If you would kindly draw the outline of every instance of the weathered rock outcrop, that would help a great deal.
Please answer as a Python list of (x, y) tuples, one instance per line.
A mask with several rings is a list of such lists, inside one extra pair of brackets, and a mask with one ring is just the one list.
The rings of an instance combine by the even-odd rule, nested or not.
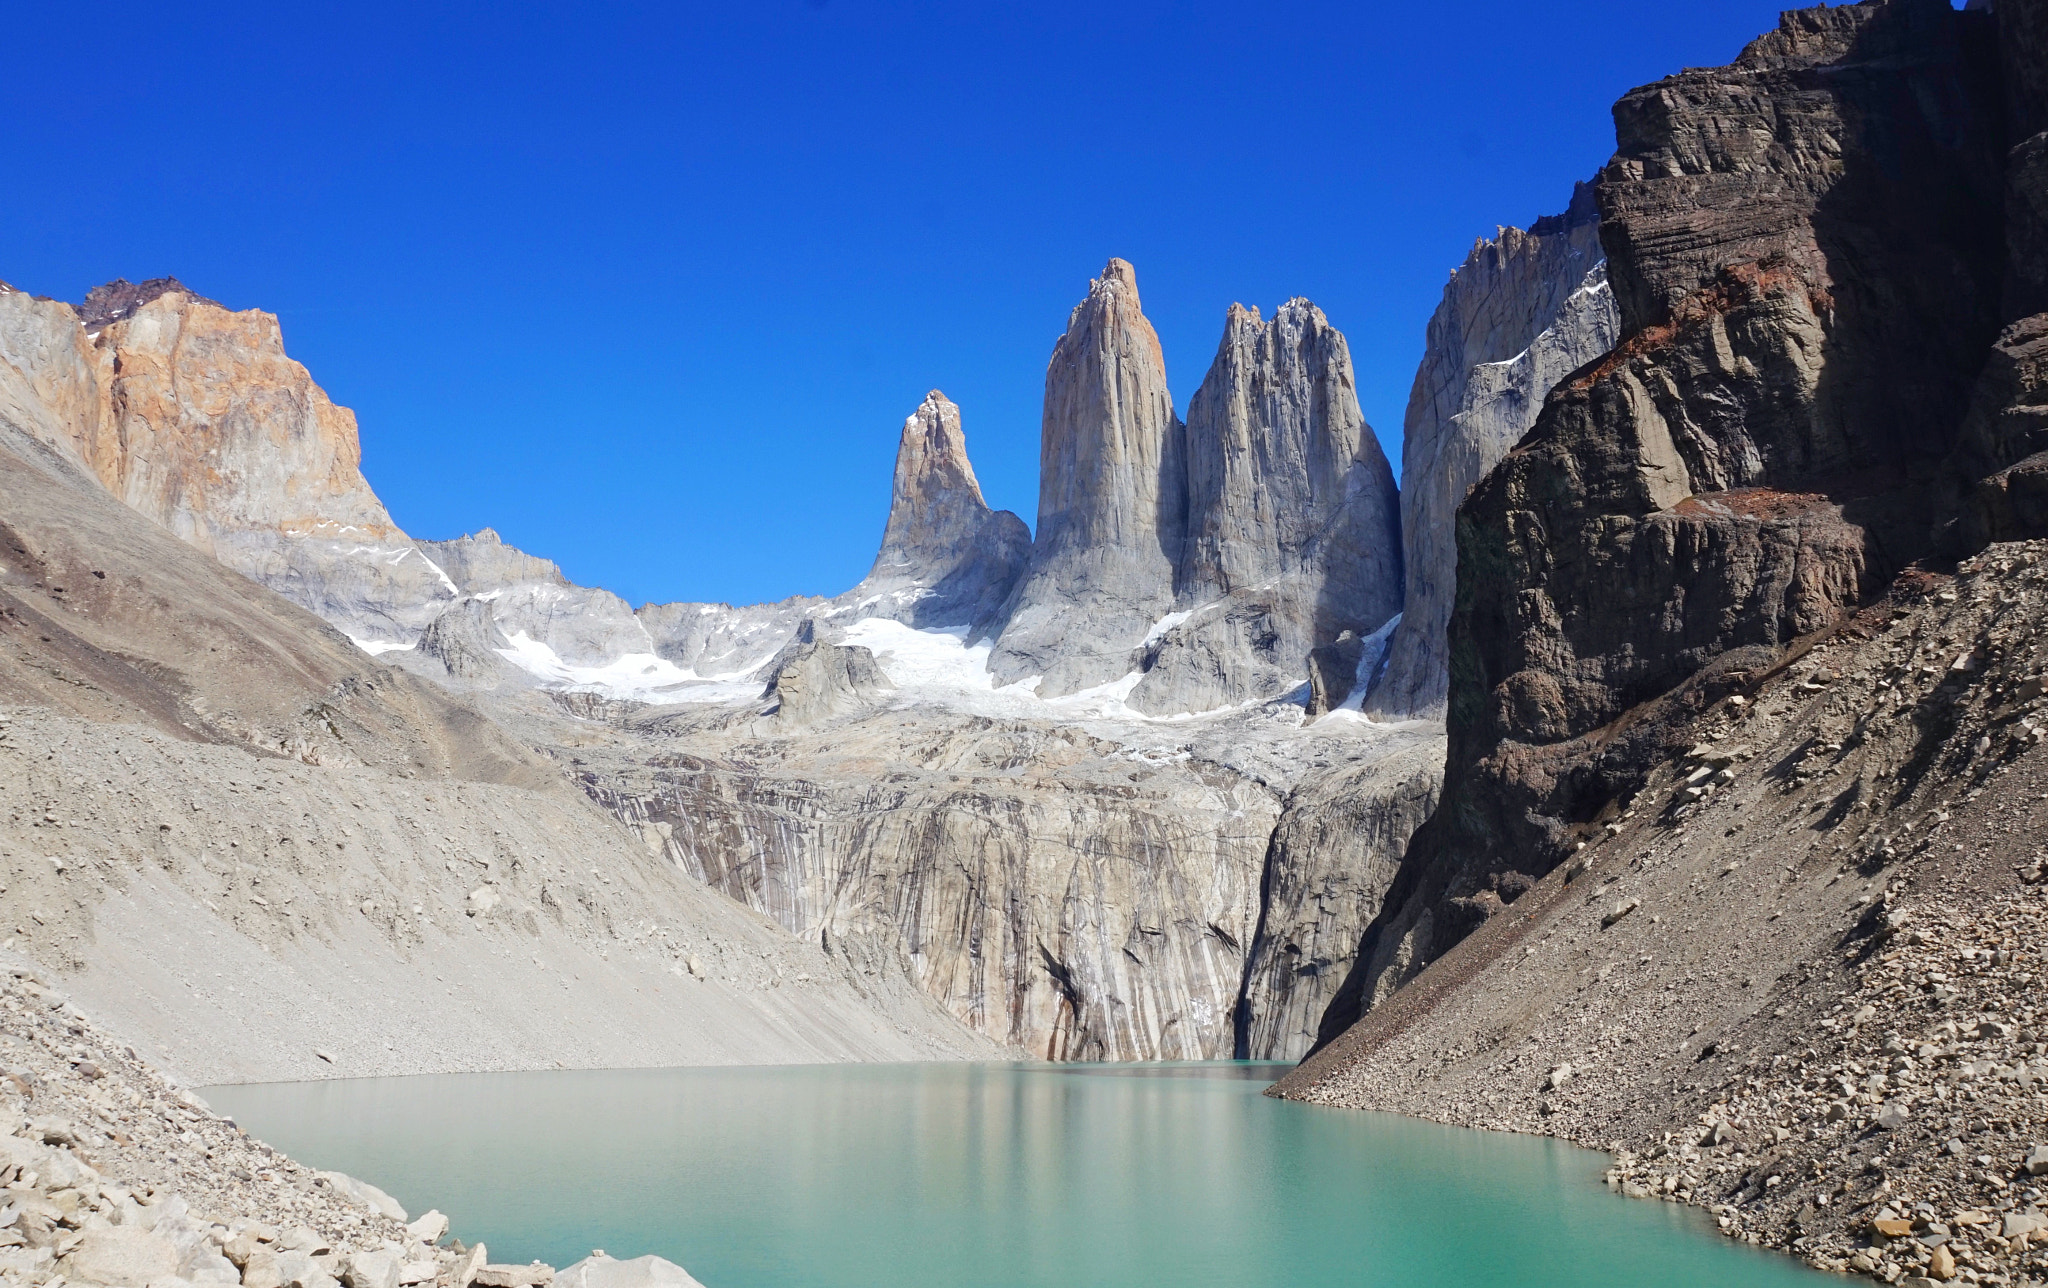
[(868, 577), (843, 598), (858, 615), (887, 617), (918, 628), (967, 627), (970, 635), (981, 634), (1007, 602), (1030, 561), (1031, 533), (1017, 515), (988, 508), (966, 453), (959, 408), (935, 389), (906, 421), (895, 467), (891, 508), (881, 547)]
[(1313, 304), (1298, 298), (1284, 303), (1268, 323), (1254, 309), (1232, 304), (1216, 358), (1191, 404), (1186, 428), (1186, 536), (1174, 564), (1175, 601), (1184, 617), (1147, 642), (1144, 673), (1129, 701), (1153, 715), (1194, 712), (1277, 695), (1301, 684), (1308, 651), (1348, 630), (1367, 635), (1399, 610), (1402, 580), (1397, 494), (1389, 465), (1358, 407), (1347, 343)]
[(844, 646), (811, 640), (788, 651), (763, 696), (775, 699), (777, 720), (786, 725), (803, 725), (860, 711), (880, 695), (895, 687), (876, 665), (872, 650), (857, 646)]
[(1458, 591), (1452, 622), (1447, 801), (1420, 833), (1324, 1032), (1331, 1033), (1514, 898), (1519, 883), (1554, 866), (1601, 812), (1685, 737), (1692, 715), (1772, 663), (1791, 639), (1826, 627), (1929, 547), (1935, 486), (2000, 323), (2005, 147), (1991, 17), (1931, 0), (1896, 0), (1790, 13), (1730, 68), (1690, 71), (1628, 95), (1615, 110), (1620, 148), (1596, 186), (1624, 340), (1612, 354), (1551, 393), (1533, 432), (1476, 488), (1458, 515)]
[(454, 587), (397, 527), (360, 474), (360, 449), (353, 415), (331, 402), (302, 366), (286, 356), (276, 317), (257, 310), (234, 312), (193, 294), (172, 278), (136, 286), (121, 281), (96, 289), (80, 311), (13, 291), (0, 293), (0, 415), (84, 465), (115, 497), (221, 561), (321, 614), (356, 638), (408, 641), (456, 595)]
[(1122, 259), (1112, 259), (1073, 313), (1048, 365), (1043, 418), (1038, 524), (1029, 571), (1019, 585), (988, 665), (1002, 684), (1038, 676), (1041, 696), (1057, 697), (1118, 679), (1136, 668), (1136, 653), (1155, 623), (1172, 610), (1175, 567), (1186, 531), (1186, 481), (1183, 428), (1174, 411), (1158, 337), (1140, 309), (1134, 269)]
[(1455, 513), (1469, 491), (1533, 425), (1549, 391), (1566, 375), (1610, 350), (1617, 340), (1618, 317), (1606, 278), (1591, 185), (1580, 185), (1565, 215), (1539, 219), (1528, 231), (1503, 227), (1494, 239), (1480, 241), (1451, 279), (1428, 326), (1425, 354), (1415, 378), (1404, 422), (1401, 522), (1405, 551), (1405, 607), (1381, 673), (1368, 700), (1368, 709), (1392, 718), (1443, 716), (1448, 678), (1447, 631), (1456, 585)]

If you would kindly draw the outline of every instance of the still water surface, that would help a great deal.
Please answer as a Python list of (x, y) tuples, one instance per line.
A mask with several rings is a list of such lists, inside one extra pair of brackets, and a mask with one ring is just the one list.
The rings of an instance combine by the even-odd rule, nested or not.
[(1600, 1183), (1606, 1157), (1542, 1140), (1274, 1101), (1259, 1094), (1284, 1066), (1231, 1064), (1115, 1066), (926, 1064), (455, 1075), (224, 1087), (205, 1092), (215, 1107), (304, 1163), (359, 1175), (390, 1191), (413, 1213), (439, 1206), (463, 1239), (487, 1241), (493, 1260), (568, 1264), (600, 1246), (616, 1257), (653, 1252), (682, 1264), (710, 1288), (1248, 1288), (1344, 1285), (1362, 1288), (1815, 1286), (1834, 1279), (1719, 1238), (1699, 1211), (1614, 1197)]

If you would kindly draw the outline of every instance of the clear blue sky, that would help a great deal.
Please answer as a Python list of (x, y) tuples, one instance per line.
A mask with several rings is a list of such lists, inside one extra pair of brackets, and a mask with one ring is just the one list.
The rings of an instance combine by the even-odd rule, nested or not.
[(361, 421), (366, 473), (403, 527), (424, 538), (494, 525), (511, 541), (629, 599), (762, 599), (843, 589), (864, 574), (882, 528), (899, 425), (932, 386), (961, 403), (971, 454), (992, 503), (1033, 520), (1043, 365), (1072, 305), (1110, 254), (1133, 260), (1183, 410), (1213, 355), (1227, 304), (1309, 296), (1350, 336), (1366, 413), (1397, 463), (1401, 417), (1428, 314), (1476, 235), (1557, 210), (1612, 150), (1611, 101), (1682, 66), (1724, 63), (1777, 19), (1775, 0), (1434, 0), (1430, 3), (884, 3), (879, 0), (744, 0), (729, 4), (39, 4), (14, 7), (0, 101), (10, 180), (0, 211), (0, 280), (75, 302), (95, 282), (173, 274), (227, 304), (279, 313), (289, 349)]

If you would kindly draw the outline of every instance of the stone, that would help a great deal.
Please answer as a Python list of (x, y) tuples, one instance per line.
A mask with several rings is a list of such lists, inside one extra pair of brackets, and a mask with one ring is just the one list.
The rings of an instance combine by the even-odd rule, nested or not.
[(1640, 907), (1640, 899), (1632, 898), (1618, 902), (1602, 917), (1601, 922), (1603, 928), (1612, 926)]
[(398, 1281), (402, 1288), (406, 1286), (434, 1282), (438, 1272), (438, 1263), (432, 1259), (422, 1259), (405, 1263), (399, 1270)]
[(484, 1265), (477, 1270), (472, 1282), (478, 1288), (547, 1288), (555, 1282), (554, 1268), (538, 1263), (526, 1265)]
[(649, 1255), (631, 1259), (615, 1259), (594, 1252), (591, 1257), (568, 1266), (556, 1278), (557, 1288), (703, 1288), (700, 1284), (680, 1266), (656, 1256)]
[(332, 1278), (316, 1261), (309, 1251), (298, 1249), (288, 1249), (277, 1253), (273, 1261), (280, 1288), (313, 1288), (317, 1280), (327, 1280)]
[(2000, 1230), (2001, 1236), (2009, 1240), (2025, 1236), (2030, 1236), (2048, 1229), (2048, 1219), (2037, 1212), (2011, 1212), (2003, 1215)]
[(1546, 1074), (1541, 1086), (1541, 1090), (1550, 1091), (1560, 1088), (1572, 1078), (1574, 1074), (1573, 1068), (1568, 1062), (1555, 1067)]
[(2035, 1176), (2048, 1174), (2048, 1145), (2037, 1145), (2031, 1148), (2025, 1157), (2022, 1165), (2027, 1174)]
[(285, 1288), (286, 1282), (280, 1256), (268, 1247), (253, 1249), (242, 1261), (241, 1285), (245, 1288)]
[(178, 1248), (166, 1237), (137, 1227), (113, 1226), (83, 1230), (76, 1247), (59, 1261), (59, 1269), (69, 1278), (89, 1283), (136, 1288), (173, 1276), (179, 1268)]
[(355, 1251), (344, 1258), (340, 1280), (348, 1288), (399, 1288), (399, 1278), (402, 1262), (397, 1253), (381, 1249)]
[(1955, 1277), (1957, 1267), (1954, 1254), (1945, 1243), (1934, 1248), (1928, 1262), (1929, 1277), (1941, 1281), (1946, 1281)]
[(1878, 1219), (1871, 1222), (1871, 1228), (1874, 1233), (1888, 1239), (1906, 1238), (1912, 1234), (1913, 1224), (1910, 1220), (1900, 1219)]
[(1911, 1116), (1909, 1107), (1903, 1102), (1894, 1100), (1886, 1103), (1875, 1117), (1876, 1126), (1888, 1131), (1898, 1131), (1907, 1124)]
[(1000, 685), (1037, 678), (1040, 697), (1060, 697), (1118, 679), (1135, 669), (1139, 649), (1155, 625), (1174, 610), (1174, 571), (1187, 526), (1184, 428), (1175, 413), (1158, 337), (1141, 310), (1134, 269), (1127, 261), (1112, 258), (1074, 311), (1048, 365), (1044, 398), (1039, 503), (1030, 567), (1016, 591), (987, 664)]
[(400, 1223), (407, 1221), (407, 1213), (391, 1196), (369, 1183), (337, 1171), (323, 1171), (316, 1174), (338, 1192), (365, 1207)]
[(479, 1242), (471, 1246), (460, 1259), (453, 1274), (454, 1288), (470, 1288), (477, 1276), (488, 1263), (488, 1252), (485, 1243)]
[(465, 897), (465, 915), (476, 918), (486, 917), (498, 908), (502, 900), (498, 892), (490, 886), (486, 885), (471, 890)]
[(450, 1223), (446, 1215), (437, 1210), (430, 1210), (417, 1219), (407, 1224), (407, 1228), (410, 1234), (419, 1241), (431, 1245), (439, 1242), (448, 1232)]

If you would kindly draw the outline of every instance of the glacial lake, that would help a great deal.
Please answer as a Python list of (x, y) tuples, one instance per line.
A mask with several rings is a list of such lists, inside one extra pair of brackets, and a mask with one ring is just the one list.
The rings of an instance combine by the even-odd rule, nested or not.
[(1834, 1278), (1719, 1237), (1699, 1210), (1614, 1196), (1600, 1180), (1608, 1158), (1545, 1140), (1274, 1101), (1259, 1094), (1285, 1066), (1219, 1063), (1139, 1065), (858, 1065), (456, 1075), (218, 1087), (202, 1093), (251, 1132), (309, 1165), (355, 1174), (389, 1191), (414, 1214), (438, 1206), (465, 1241), (485, 1240), (494, 1261), (573, 1263), (596, 1246), (619, 1258), (653, 1252), (683, 1265), (709, 1288), (1295, 1288), (1307, 1285), (1544, 1288), (1816, 1285)]

